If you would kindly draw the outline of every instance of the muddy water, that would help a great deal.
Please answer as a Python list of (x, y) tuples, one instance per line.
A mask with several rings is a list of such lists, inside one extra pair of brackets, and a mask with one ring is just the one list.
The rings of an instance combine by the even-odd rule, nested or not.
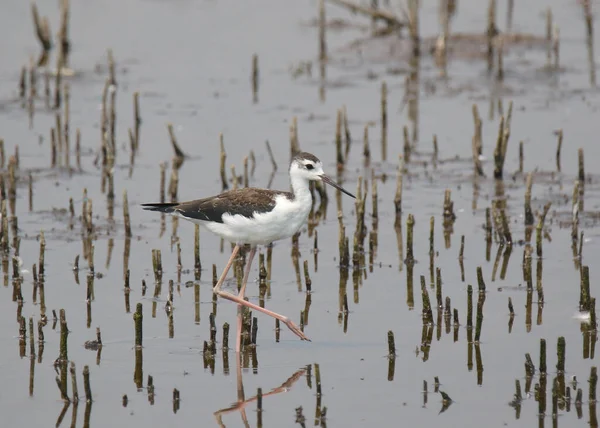
[[(355, 28), (327, 33), (331, 59), (323, 92), (315, 62), (311, 74), (293, 77), (289, 69), (316, 57), (317, 31), (308, 24), (316, 14), (316, 2), (280, 2), (148, 1), (130, 0), (122, 2), (72, 2), (72, 28), (71, 129), (82, 129), (82, 172), (50, 168), (50, 129), (56, 119), (39, 100), (32, 130), (17, 98), (19, 68), (39, 53), (27, 5), (9, 3), (0, 17), (2, 61), (0, 65), (0, 134), (10, 155), (19, 144), (22, 174), (16, 197), (23, 273), (23, 317), (39, 320), (40, 306), (33, 302), (31, 265), (38, 262), (40, 229), (47, 237), (45, 291), (49, 317), (41, 362), (37, 351), (30, 395), (31, 363), (28, 343), (21, 357), (10, 268), (0, 291), (0, 369), (4, 386), (0, 391), (0, 407), (7, 424), (36, 427), (58, 423), (63, 407), (52, 366), (59, 353), (59, 328), (52, 329), (52, 310), (65, 309), (69, 328), (69, 360), (76, 362), (80, 398), (83, 394), (82, 366), (89, 364), (93, 405), (70, 406), (60, 424), (105, 426), (218, 425), (213, 414), (238, 400), (235, 357), (230, 351), (228, 371), (218, 343), (214, 373), (203, 365), (202, 344), (209, 339), (209, 315), (212, 310), (211, 266), (223, 267), (229, 255), (218, 239), (201, 230), (200, 323), (195, 321), (194, 288), (184, 286), (193, 279), (193, 225), (181, 222), (176, 231), (182, 250), (183, 273), (174, 297), (174, 335), (170, 339), (166, 311), (168, 280), (177, 280), (177, 261), (170, 218), (161, 237), (159, 216), (139, 210), (138, 203), (158, 200), (159, 164), (172, 156), (165, 123), (172, 122), (182, 149), (190, 156), (180, 170), (179, 199), (186, 200), (220, 192), (218, 135), (223, 132), (228, 164), (242, 172), (242, 159), (253, 149), (258, 163), (250, 184), (262, 187), (268, 184), (271, 166), (263, 141), (270, 140), (279, 168), (272, 187), (286, 189), (290, 118), (298, 116), (300, 146), (322, 158), (328, 171), (335, 176), (335, 110), (346, 104), (354, 144), (343, 179), (346, 187), (354, 190), (359, 176), (371, 177), (361, 158), (363, 125), (373, 120), (370, 130), (374, 169), (379, 179), (379, 243), (374, 265), (355, 288), (351, 271), (346, 287), (349, 309), (346, 321), (339, 311), (340, 279), (336, 201), (331, 191), (326, 220), (319, 225), (318, 270), (312, 250), (313, 240), (304, 230), (299, 239), (300, 262), (308, 260), (314, 290), (305, 332), (313, 342), (300, 342), (284, 328), (277, 344), (272, 320), (259, 315), (256, 360), (241, 371), (246, 398), (281, 386), (300, 369), (311, 367), (287, 391), (263, 398), (262, 426), (293, 426), (300, 405), (308, 426), (323, 407), (328, 426), (438, 426), (527, 426), (552, 423), (551, 387), (555, 374), (557, 337), (564, 336), (567, 344), (566, 379), (576, 376), (583, 393), (583, 410), (560, 408), (559, 425), (583, 426), (595, 419), (595, 408), (588, 405), (588, 379), (596, 358), (584, 358), (582, 326), (572, 317), (578, 310), (580, 273), (574, 264), (568, 222), (579, 146), (585, 149), (587, 178), (584, 209), (580, 216), (584, 237), (583, 264), (590, 265), (593, 297), (598, 243), (598, 186), (594, 166), (600, 157), (596, 141), (598, 96), (590, 81), (582, 13), (576, 2), (543, 1), (534, 7), (516, 6), (513, 30), (544, 35), (544, 10), (551, 5), (561, 36), (561, 71), (548, 72), (544, 49), (519, 49), (507, 53), (503, 85), (488, 77), (484, 61), (451, 59), (445, 80), (429, 56), (420, 61), (417, 125), (402, 106), (408, 63), (401, 59), (362, 58), (347, 46), (369, 34)], [(556, 128), (563, 128), (562, 174), (535, 176), (533, 191), (533, 210), (552, 200), (543, 255), (544, 306), (540, 313), (535, 290), (531, 319), (526, 312), (527, 294), (522, 272), (523, 246), (514, 245), (505, 274), (493, 273), (498, 246), (495, 242), (486, 258), (485, 212), (499, 190), (491, 177), (473, 182), (470, 144), (473, 131), (471, 104), (477, 103), (482, 117), (486, 175), (492, 177), (492, 154), (499, 120), (498, 101), (506, 108), (510, 99), (514, 104), (506, 173), (517, 171), (517, 143), (524, 140), (525, 171), (555, 171)], [(101, 171), (93, 164), (100, 144), (100, 102), (106, 74), (106, 48), (112, 48), (117, 62), (117, 152), (115, 222), (107, 221), (106, 195), (100, 192)], [(443, 296), (449, 296), (460, 317), (458, 339), (435, 326), (429, 350), (422, 346), (420, 275), (429, 283), (429, 216), (435, 216), (435, 267), (442, 268)], [(271, 294), (265, 305), (298, 321), (306, 299), (303, 283), (300, 292), (291, 258), (292, 246), (288, 239), (274, 246)], [(130, 242), (131, 308), (141, 301), (144, 313), (143, 389), (134, 382), (135, 349), (132, 314), (125, 311), (123, 270), (124, 234), (121, 193), (128, 190), (134, 237)], [(529, 352), (538, 368), (540, 337), (548, 340), (547, 415), (539, 421), (536, 397), (525, 394), (518, 418), (511, 402), (517, 378), (525, 386), (524, 355)], [(96, 272), (89, 328), (81, 222), (64, 213), (73, 197), (77, 215), (81, 215), (84, 187), (92, 200), (98, 237), (94, 243)], [(401, 254), (397, 249), (393, 205), (397, 156), (402, 150), (402, 126), (418, 130), (418, 155), (414, 157), (404, 181)], [(481, 343), (476, 348), (466, 340), (467, 284), (477, 285), (476, 267), (481, 265), (487, 287)], [(523, 239), (524, 178), (518, 174), (504, 183), (512, 237)], [(486, 7), (473, 0), (461, 2), (453, 30), (478, 34), (485, 27)], [(132, 92), (140, 91), (142, 123), (140, 151), (130, 178), (127, 129), (133, 125)], [(380, 84), (385, 79), (389, 88), (389, 160), (381, 163), (379, 116)], [(406, 217), (415, 215), (414, 304), (407, 303)], [(451, 188), (456, 216), (449, 248), (444, 243), (442, 224), (443, 191)], [(155, 300), (151, 249), (161, 249), (164, 270), (162, 294)], [(252, 53), (260, 55), (260, 101), (253, 105), (249, 79)], [(423, 6), (421, 28), (424, 35), (437, 34), (436, 4)], [(220, 300), (216, 320), (220, 342), (223, 322), (235, 323), (235, 306)], [(387, 331), (394, 331), (397, 353), (393, 378), (388, 374)], [(352, 235), (356, 219), (352, 199), (341, 200), (348, 235)], [(84, 341), (95, 339), (95, 327), (101, 328), (104, 343), (99, 364), (96, 352), (84, 349)], [(442, 397), (433, 390), (436, 375), (454, 403), (440, 415)], [(55, 32), (59, 22), (55, 4), (39, 5)], [(34, 212), (28, 210), (26, 172), (31, 169), (34, 180)], [(437, 134), (441, 161), (435, 170), (430, 161), (432, 135)], [(365, 20), (328, 6), (328, 16), (369, 24)], [(244, 426), (239, 411), (222, 415), (225, 426)], [(257, 269), (255, 263), (248, 292), (250, 299), (258, 302)], [(251, 426), (257, 425), (256, 403), (252, 401), (245, 410)], [(463, 281), (458, 258), (461, 234), (465, 236)], [(511, 296), (516, 315), (510, 332), (507, 302)], [(180, 390), (180, 408), (173, 413), (172, 389)], [(72, 269), (76, 255), (81, 255), (78, 285)], [(154, 400), (148, 400), (147, 375), (154, 379)], [(504, 2), (499, 3), (499, 27), (504, 28)], [(321, 376), (321, 395), (317, 394), (316, 365)], [(370, 231), (371, 198), (367, 199), (367, 224)], [(142, 279), (149, 285), (142, 297)]]

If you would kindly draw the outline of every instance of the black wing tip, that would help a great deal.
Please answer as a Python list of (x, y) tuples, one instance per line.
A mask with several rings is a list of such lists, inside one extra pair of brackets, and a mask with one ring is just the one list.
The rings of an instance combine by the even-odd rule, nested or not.
[(176, 203), (145, 203), (141, 205), (144, 210), (152, 211), (156, 211), (160, 212), (169, 213), (173, 212), (175, 207), (180, 204)]

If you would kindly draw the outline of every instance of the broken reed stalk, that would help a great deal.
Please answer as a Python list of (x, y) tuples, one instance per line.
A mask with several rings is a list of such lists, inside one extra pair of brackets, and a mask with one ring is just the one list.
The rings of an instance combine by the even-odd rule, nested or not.
[(196, 275), (200, 275), (201, 270), (200, 253), (200, 236), (199, 225), (197, 224), (195, 225), (194, 242), (194, 265), (195, 273)]
[(165, 193), (166, 185), (166, 171), (167, 163), (165, 162), (161, 162), (159, 166), (160, 170), (160, 177), (159, 194), (159, 198), (161, 203), (164, 203), (166, 199)]
[(472, 320), (473, 316), (473, 289), (472, 285), (469, 284), (467, 288), (467, 327), (468, 329), (472, 329), (473, 324)]
[(63, 362), (68, 362), (68, 337), (69, 331), (67, 325), (66, 318), (66, 314), (64, 309), (60, 309), (60, 337), (59, 356), (59, 360)]
[(345, 104), (342, 108), (343, 118), (343, 124), (345, 144), (345, 154), (344, 154), (346, 162), (348, 161), (351, 144), (352, 141), (348, 122), (348, 117), (346, 105)]
[(225, 322), (223, 325), (223, 331), (222, 348), (225, 353), (229, 348), (228, 349), (229, 331), (230, 327), (229, 323)]
[[(293, 116), (289, 131), (290, 141), (290, 159), (294, 157), (298, 153), (300, 152), (299, 142), (298, 135), (298, 129), (297, 116)], [(270, 150), (270, 146), (269, 144), (268, 150)]]
[(483, 320), (483, 309), (486, 298), (484, 293), (480, 291), (478, 297), (477, 305), (476, 320), (475, 336), (474, 340), (476, 344), (480, 342), (480, 338)]
[(579, 216), (579, 197), (580, 189), (579, 191), (580, 184), (579, 180), (576, 180), (572, 195), (572, 223), (571, 238), (573, 242), (573, 245), (576, 245), (577, 240), (578, 236)]
[(409, 133), (408, 126), (405, 125), (403, 128), (403, 142), (404, 140), (403, 151), (404, 160), (406, 163), (410, 163), (411, 153), (411, 147)]
[(539, 219), (538, 223), (536, 227), (536, 253), (538, 257), (542, 258), (542, 240), (543, 236), (542, 235), (545, 219), (551, 205), (551, 202), (548, 202), (544, 207), (543, 211)]
[(504, 116), (501, 117), (494, 155), (494, 179), (503, 179), (503, 172), (507, 149), (508, 142), (510, 134), (510, 116), (512, 109), (512, 100), (509, 105), (509, 116), (507, 116), (506, 123)]
[(29, 207), (29, 212), (32, 212), (33, 210), (33, 180), (31, 172), (28, 175), (28, 185), (29, 193), (28, 191)]
[(474, 164), (474, 168), (477, 176), (485, 176), (483, 169), (481, 158), (482, 150), (482, 121), (479, 114), (477, 105), (473, 103), (472, 107), (472, 111), (474, 122), (474, 134), (472, 138), (472, 155)]
[(404, 163), (402, 158), (400, 155), (399, 160), (399, 164), (397, 172), (396, 190), (394, 200), (395, 213), (398, 217), (402, 212), (402, 199), (403, 181), (403, 177)]
[(161, 250), (156, 249), (152, 249), (152, 260), (153, 268), (155, 279), (156, 282), (160, 282), (162, 279), (162, 271), (163, 273), (162, 264)]
[(143, 332), (143, 324), (142, 326), (143, 318), (143, 307), (142, 303), (137, 303), (136, 310), (133, 315), (134, 322), (135, 328), (135, 344), (136, 348), (142, 348)]
[(70, 123), (70, 88), (68, 84), (64, 84), (64, 95), (65, 99), (64, 108), (64, 144), (65, 166), (69, 169), (70, 167), (70, 135), (69, 131)]
[(32, 11), (32, 15), (37, 36), (40, 43), (42, 47), (42, 51), (39, 58), (37, 62), (37, 66), (41, 67), (46, 65), (48, 61), (50, 51), (52, 47), (51, 34), (48, 18), (44, 17), (40, 19), (37, 7), (35, 3), (32, 3), (31, 7)]
[(558, 26), (555, 26), (554, 29), (552, 36), (552, 48), (554, 56), (554, 68), (555, 70), (559, 70), (560, 64), (560, 30)]
[(89, 366), (85, 365), (83, 370), (84, 388), (85, 393), (86, 397), (86, 402), (92, 402), (92, 395), (90, 381), (90, 375)]
[(219, 134), (220, 146), (220, 173), (222, 185), (222, 192), (229, 188), (227, 180), (226, 171), (226, 154), (224, 144), (223, 134), (221, 133)]
[(23, 66), (21, 70), (21, 72), (19, 84), (19, 98), (23, 99), (26, 97), (27, 87), (27, 67)]
[(388, 337), (388, 358), (392, 358), (396, 357), (396, 351), (394, 335), (393, 331), (389, 330), (387, 335)]
[(387, 158), (387, 83), (384, 81), (381, 86), (381, 151), (382, 161), (386, 162)]
[(534, 222), (533, 212), (531, 206), (531, 196), (533, 180), (533, 174), (528, 172), (526, 180), (525, 205), (524, 203), (525, 209), (525, 227), (532, 226)]
[(185, 157), (185, 155), (179, 146), (176, 139), (173, 126), (171, 123), (168, 123), (167, 126), (170, 138), (171, 144), (173, 148), (175, 155), (175, 157), (179, 160), (183, 160)]
[(504, 41), (502, 37), (499, 37), (497, 41), (497, 72), (496, 77), (498, 81), (502, 81), (504, 77), (503, 54), (504, 56)]
[(243, 159), (243, 171), (244, 169), (243, 180), (244, 186), (245, 188), (249, 187), (249, 183), (248, 164), (248, 156), (245, 156)]
[(578, 178), (581, 183), (582, 189), (582, 191), (585, 183), (585, 179), (584, 158), (584, 153), (583, 148), (579, 148), (578, 151)]
[(524, 143), (525, 142), (521, 141), (519, 143), (519, 173), (522, 174), (523, 174), (524, 168)]
[(546, 375), (547, 371), (546, 360), (546, 340), (542, 338), (541, 340), (540, 338), (540, 355), (539, 372), (544, 375)]
[(259, 77), (258, 56), (257, 54), (253, 54), (252, 59), (252, 71), (251, 78), (252, 86), (253, 102), (256, 103), (258, 102), (258, 93)]
[(589, 311), (590, 307), (590, 289), (589, 270), (589, 266), (582, 266), (581, 271), (580, 289), (580, 293), (579, 310), (583, 312)]
[(423, 304), (422, 315), (424, 323), (433, 324), (433, 317), (430, 300), (426, 284), (425, 276), (421, 275), (420, 279), (421, 283), (422, 302)]
[[(44, 276), (45, 268), (45, 251), (46, 243), (43, 230), (40, 233), (40, 242), (39, 261), (38, 266), (39, 272), (39, 276), (42, 277)], [(5, 214), (5, 210), (3, 206), (3, 222), (6, 217)], [(8, 230), (7, 226), (4, 230), (6, 231), (5, 235), (8, 239)]]
[(337, 109), (336, 124), (335, 141), (336, 151), (336, 156), (337, 166), (338, 170), (343, 170), (344, 166), (344, 161), (345, 161), (342, 148), (342, 116), (343, 114), (341, 109)]
[(306, 291), (309, 293), (311, 292), (312, 281), (310, 278), (308, 263), (308, 260), (304, 260), (303, 265), (304, 274)]
[(318, 9), (318, 23), (319, 51), (319, 59), (322, 63), (327, 60), (326, 30), (326, 28), (325, 0), (319, 0)]
[(139, 148), (140, 138), (140, 131), (141, 121), (139, 103), (139, 92), (135, 91), (133, 95), (134, 111), (134, 140), (133, 138), (134, 144), (134, 151), (137, 152)]
[(496, 18), (496, 0), (490, 0), (488, 7), (488, 14), (487, 29), (486, 33), (487, 37), (487, 56), (488, 72), (491, 72), (493, 68), (494, 44), (495, 37), (497, 33)]
[(557, 343), (557, 360), (558, 360), (556, 368), (557, 368), (557, 371), (560, 375), (560, 373), (564, 374), (565, 370), (565, 364), (566, 342), (564, 336), (562, 336), (558, 338)]
[(72, 360), (70, 363), (70, 368), (69, 370), (71, 375), (72, 383), (72, 400), (74, 404), (78, 403), (79, 399), (78, 388), (76, 374), (76, 368), (75, 364)]
[(407, 252), (406, 263), (410, 263), (414, 262), (413, 245), (413, 231), (415, 222), (413, 214), (409, 214), (407, 220), (407, 242), (406, 249), (407, 247)]
[(411, 39), (412, 43), (412, 55), (417, 58), (420, 54), (420, 33), (419, 18), (419, 14), (420, 0), (408, 0), (408, 25), (409, 35)]
[(597, 400), (596, 398), (597, 396), (597, 381), (598, 383), (597, 367), (593, 366), (591, 368), (589, 381), (589, 401), (591, 404), (595, 404)]
[(558, 140), (557, 144), (556, 157), (556, 163), (557, 171), (561, 173), (561, 152), (563, 140), (563, 131), (564, 130), (560, 129), (557, 132)]
[(125, 231), (125, 235), (128, 239), (132, 236), (131, 229), (130, 218), (128, 201), (127, 192), (125, 189), (123, 192), (123, 211), (124, 219)]
[(77, 128), (76, 131), (76, 138), (75, 149), (76, 161), (77, 169), (81, 171), (81, 133), (79, 128)]

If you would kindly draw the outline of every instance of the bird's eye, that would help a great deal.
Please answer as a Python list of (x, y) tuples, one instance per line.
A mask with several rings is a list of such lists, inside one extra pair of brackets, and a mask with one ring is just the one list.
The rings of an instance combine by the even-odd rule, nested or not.
[(307, 170), (312, 170), (314, 169), (314, 165), (312, 164), (306, 164), (305, 167)]

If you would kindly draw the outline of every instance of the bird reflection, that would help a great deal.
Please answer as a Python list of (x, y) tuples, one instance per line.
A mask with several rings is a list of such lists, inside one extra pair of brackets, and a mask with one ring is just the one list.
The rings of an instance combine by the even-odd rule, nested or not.
[(306, 372), (306, 368), (299, 369), (294, 373), (284, 382), (278, 387), (274, 388), (270, 391), (260, 395), (256, 395), (249, 398), (245, 397), (240, 359), (236, 358), (237, 395), (237, 399), (232, 405), (214, 412), (215, 418), (219, 427), (224, 428), (223, 416), (234, 411), (239, 411), (243, 423), (245, 427), (250, 427), (246, 413), (246, 405), (255, 401), (259, 401), (258, 417), (261, 418), (260, 413), (262, 412), (261, 405), (262, 399), (269, 396), (274, 395), (288, 391), (297, 380)]

